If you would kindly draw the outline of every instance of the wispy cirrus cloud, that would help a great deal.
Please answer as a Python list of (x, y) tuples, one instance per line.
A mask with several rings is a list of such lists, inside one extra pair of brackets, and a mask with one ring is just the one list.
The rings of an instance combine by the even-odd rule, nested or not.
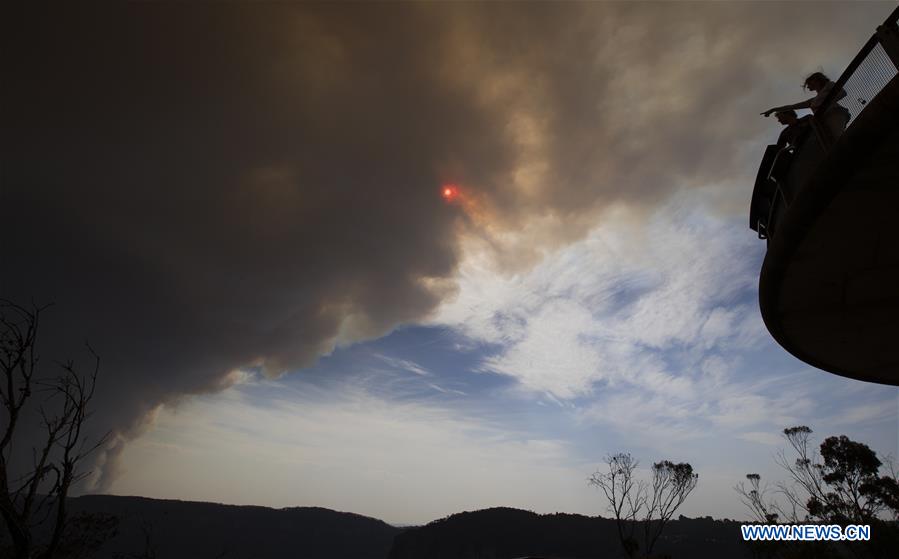
[[(696, 376), (707, 370), (720, 376), (722, 367), (716, 351), (723, 347), (739, 351), (751, 349), (763, 339), (757, 311), (750, 301), (754, 292), (755, 268), (759, 261), (760, 248), (727, 221), (700, 210), (696, 198), (686, 195), (678, 202), (653, 215), (647, 228), (632, 221), (625, 213), (607, 219), (585, 239), (552, 255), (528, 274), (505, 275), (475, 259), (462, 264), (460, 297), (443, 307), (434, 321), (453, 326), (472, 338), (501, 348), (482, 363), (483, 369), (515, 377), (525, 389), (552, 393), (555, 397), (568, 399), (591, 394), (598, 384), (632, 384), (652, 391), (684, 395), (690, 392)], [(686, 371), (672, 365), (672, 358), (697, 370)]]
[(756, 283), (764, 247), (741, 228), (742, 220), (716, 215), (696, 193), (683, 193), (639, 223), (626, 212), (612, 213), (584, 239), (549, 256), (529, 273), (503, 274), (475, 256), (462, 264), (459, 297), (441, 308), (436, 320), (491, 348), (475, 369), (500, 374), (514, 380), (513, 390), (573, 408), (578, 421), (605, 426), (649, 447), (671, 447), (673, 442), (724, 436), (769, 444), (774, 440), (758, 433), (778, 434), (783, 427), (800, 423), (828, 425), (831, 415), (850, 425), (896, 417), (896, 403), (875, 387), (861, 390), (855, 397), (823, 406), (847, 380), (811, 370), (793, 361), (771, 341), (758, 314)]
[(395, 358), (380, 354), (374, 356), (387, 363), (390, 366), (396, 369), (407, 371), (420, 376), (431, 376), (432, 373), (418, 364), (410, 360)]

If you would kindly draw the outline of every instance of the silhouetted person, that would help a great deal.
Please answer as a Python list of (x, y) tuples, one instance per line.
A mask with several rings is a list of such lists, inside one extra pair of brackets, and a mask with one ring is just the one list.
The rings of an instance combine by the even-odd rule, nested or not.
[(835, 139), (845, 129), (850, 117), (848, 109), (835, 103), (846, 96), (846, 92), (841, 88), (837, 94), (832, 105), (827, 110), (822, 106), (824, 101), (836, 84), (821, 72), (815, 72), (806, 78), (803, 88), (816, 92), (815, 97), (790, 105), (776, 107), (760, 113), (766, 117), (773, 113), (779, 113), (785, 111), (799, 109), (810, 109), (832, 134)]
[(808, 122), (807, 117), (799, 118), (793, 109), (777, 112), (775, 115), (779, 122), (786, 127), (781, 132), (778, 138), (777, 143), (778, 148), (797, 145), (801, 137), (808, 127)]

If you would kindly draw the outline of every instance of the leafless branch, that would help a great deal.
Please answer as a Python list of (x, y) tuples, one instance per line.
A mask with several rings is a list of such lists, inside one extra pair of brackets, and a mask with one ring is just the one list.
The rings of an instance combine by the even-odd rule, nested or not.
[(609, 503), (609, 509), (615, 516), (620, 541), (628, 557), (635, 557), (640, 549), (634, 534), (638, 525), (643, 525), (643, 553), (648, 556), (652, 551), (665, 526), (697, 485), (698, 477), (688, 463), (676, 464), (666, 460), (653, 464), (651, 483), (637, 479), (636, 472), (639, 463), (630, 454), (620, 453), (607, 457), (608, 472), (596, 472), (589, 480), (590, 484), (600, 488)]
[[(80, 374), (73, 361), (62, 363), (60, 372), (53, 379), (37, 380), (39, 358), (36, 349), (38, 328), (41, 314), (48, 306), (25, 307), (0, 299), (0, 409), (7, 420), (0, 439), (0, 514), (12, 541), (15, 559), (52, 559), (60, 548), (67, 526), (66, 500), (73, 484), (87, 475), (79, 469), (86, 458), (106, 442), (106, 436), (89, 443), (84, 436), (85, 421), (90, 417), (90, 404), (94, 396), (100, 363), (98, 354), (88, 345), (87, 350), (93, 359), (93, 366), (88, 374)], [(42, 434), (41, 442), (27, 450), (31, 455), (31, 468), (12, 480), (11, 459), (15, 434), (20, 429), (24, 408), (37, 393), (43, 395), (36, 412)], [(44, 544), (34, 541), (34, 528), (50, 519), (50, 539)]]

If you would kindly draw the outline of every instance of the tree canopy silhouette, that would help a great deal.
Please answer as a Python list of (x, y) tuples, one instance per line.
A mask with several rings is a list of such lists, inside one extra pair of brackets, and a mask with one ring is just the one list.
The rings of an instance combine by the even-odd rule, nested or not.
[(800, 556), (802, 552), (812, 551), (820, 556), (829, 556), (838, 547), (853, 546), (853, 554), (857, 556), (884, 557), (893, 556), (888, 550), (899, 544), (899, 531), (896, 524), (899, 519), (899, 477), (892, 461), (883, 462), (869, 446), (842, 435), (825, 438), (816, 453), (811, 442), (812, 430), (807, 425), (784, 428), (783, 435), (795, 455), (790, 457), (782, 450), (776, 457), (776, 461), (789, 475), (789, 481), (775, 483), (773, 488), (763, 484), (759, 474), (751, 473), (746, 476), (749, 485), (740, 482), (735, 488), (756, 521), (768, 524), (780, 523), (864, 524), (871, 525), (874, 533), (870, 542), (816, 542), (814, 546), (804, 543), (801, 549), (789, 542), (759, 542), (769, 556)]

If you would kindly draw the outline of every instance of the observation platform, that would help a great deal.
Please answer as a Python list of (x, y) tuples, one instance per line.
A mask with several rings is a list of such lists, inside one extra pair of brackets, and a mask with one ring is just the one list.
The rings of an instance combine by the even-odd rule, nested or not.
[[(796, 357), (817, 368), (850, 378), (899, 386), (899, 77), (898, 8), (872, 37), (842, 75), (821, 109), (806, 121), (806, 130), (792, 147), (769, 146), (761, 164), (750, 211), (750, 227), (767, 241), (767, 251), (760, 275), (759, 300), (764, 324), (778, 343)], [(840, 105), (851, 114), (847, 128), (841, 132), (825, 125), (826, 112)], [(847, 97), (834, 99), (842, 87)]]

